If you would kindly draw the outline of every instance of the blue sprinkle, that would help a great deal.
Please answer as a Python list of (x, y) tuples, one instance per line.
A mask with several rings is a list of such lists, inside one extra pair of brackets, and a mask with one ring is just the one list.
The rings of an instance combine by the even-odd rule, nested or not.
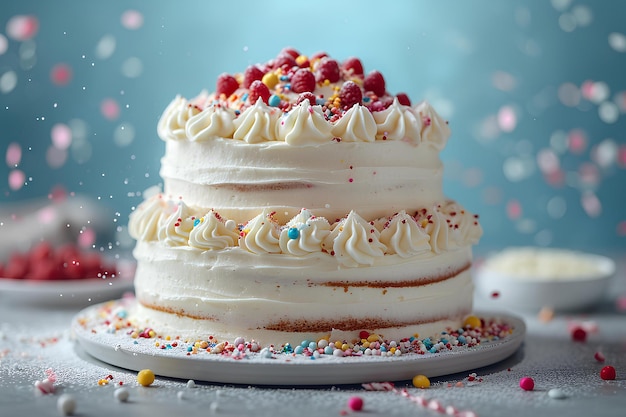
[(296, 239), (298, 238), (300, 234), (298, 229), (296, 228), (290, 228), (288, 231), (288, 237), (291, 239)]
[(409, 339), (410, 342), (412, 342), (416, 340), (417, 339), (413, 336), (412, 335)]
[(122, 318), (126, 318), (128, 313), (127, 312), (126, 310), (120, 310), (122, 311), (118, 311), (116, 315), (118, 316), (116, 317)]
[(466, 343), (466, 339), (465, 336), (461, 335), (457, 337), (457, 339), (459, 343), (460, 344), (464, 344)]
[(293, 349), (289, 343), (286, 343), (283, 348), (283, 352), (288, 353), (292, 353), (293, 351)]
[(314, 342), (310, 342), (308, 346), (311, 351), (313, 351), (317, 349), (317, 343)]
[(295, 350), (294, 348), (294, 353), (298, 354), (302, 354), (304, 352), (304, 348), (301, 346), (296, 346)]
[(200, 225), (200, 219), (195, 219), (193, 225), (194, 227), (198, 226), (199, 223)]
[(289, 77), (286, 75), (281, 75), (280, 78), (281, 81), (285, 81), (289, 80)]
[(433, 347), (429, 349), (429, 352), (432, 353), (436, 353), (438, 352), (437, 348), (433, 346)]
[(324, 349), (324, 353), (327, 354), (332, 355), (333, 353), (333, 348), (329, 346), (326, 346)]
[(362, 100), (364, 100), (362, 101), (366, 103), (370, 101), (370, 98), (366, 96), (365, 98), (364, 96)]
[(309, 341), (307, 340), (303, 340), (300, 344), (300, 346), (304, 347), (303, 348), (308, 346), (309, 345)]
[(134, 344), (138, 344), (138, 340), (137, 342), (135, 339)]
[(172, 348), (171, 344), (167, 344), (166, 347), (166, 349), (172, 349)]
[(194, 349), (193, 348), (192, 346), (188, 346), (187, 349), (188, 352), (190, 352)]
[(277, 107), (280, 105), (281, 101), (280, 97), (276, 95), (271, 95), (269, 98), (268, 102), (269, 106), (276, 107)]
[(441, 341), (441, 343), (445, 344), (444, 345), (448, 343), (448, 340), (444, 338), (442, 338)]
[(384, 347), (386, 346), (381, 346), (380, 349), (381, 352), (385, 352), (388, 350)]
[(316, 359), (315, 356), (311, 355), (310, 358), (311, 360), (315, 360)]
[(242, 95), (241, 99), (242, 101), (246, 101), (249, 96), (249, 95), (250, 94), (246, 93)]
[(321, 98), (316, 98), (316, 102), (315, 104), (319, 105), (323, 105), (325, 104), (325, 100)]
[(240, 110), (235, 110), (235, 113), (237, 116), (241, 114)]

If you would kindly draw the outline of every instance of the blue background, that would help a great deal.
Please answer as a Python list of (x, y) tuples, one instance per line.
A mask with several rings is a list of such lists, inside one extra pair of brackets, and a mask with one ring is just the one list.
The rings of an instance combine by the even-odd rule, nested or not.
[[(0, 60), (0, 205), (48, 195), (59, 184), (71, 193), (89, 195), (113, 209), (111, 224), (115, 245), (129, 246), (125, 228), (129, 212), (142, 200), (142, 191), (161, 182), (157, 172), (165, 144), (156, 137), (156, 125), (161, 112), (177, 93), (191, 98), (204, 89), (212, 90), (220, 72), (242, 72), (249, 64), (267, 61), (288, 45), (308, 55), (323, 50), (341, 61), (350, 56), (360, 56), (367, 72), (376, 68), (384, 74), (389, 92), (407, 92), (414, 102), (427, 98), (450, 122), (453, 134), (442, 156), (446, 167), (444, 191), (480, 216), (485, 233), (480, 246), (485, 249), (522, 244), (593, 249), (626, 247), (625, 181), (626, 177), (626, 55), (623, 43), (626, 26), (626, 2), (565, 0), (527, 1), (255, 1), (219, 2), (197, 1), (40, 1), (3, 2), (0, 12), (0, 32), (8, 44)], [(30, 40), (15, 40), (8, 33), (7, 23), (17, 15), (35, 16), (40, 28)], [(72, 130), (71, 147), (55, 150), (50, 136), (54, 126), (60, 124)], [(66, 86), (51, 81), (51, 70), (60, 63), (70, 67), (73, 75)], [(108, 98), (119, 106), (119, 116), (108, 120), (101, 111), (101, 103)], [(23, 155), (17, 166), (3, 162), (11, 143), (20, 147)], [(123, 23), (122, 16), (131, 9), (144, 19), (136, 28)], [(8, 178), (16, 169), (26, 174), (24, 186), (10, 188)], [(547, 180), (546, 174), (558, 161), (560, 183)], [(2, 76), (16, 77), (16, 85), (2, 88)], [(49, 152), (66, 158), (63, 163), (50, 163)], [(97, 48), (115, 43), (109, 54)]]

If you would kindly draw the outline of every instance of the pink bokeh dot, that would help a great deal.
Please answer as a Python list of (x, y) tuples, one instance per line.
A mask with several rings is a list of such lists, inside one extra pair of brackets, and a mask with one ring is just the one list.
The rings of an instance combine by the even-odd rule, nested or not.
[(565, 175), (562, 169), (559, 168), (555, 170), (550, 172), (544, 173), (544, 175), (545, 181), (549, 184), (554, 187), (560, 187), (564, 185), (565, 177)]
[(72, 139), (72, 133), (70, 127), (62, 123), (57, 123), (52, 127), (51, 132), (51, 137), (53, 145), (57, 148), (62, 150), (67, 149), (71, 145)]
[(520, 203), (516, 200), (510, 200), (507, 204), (506, 208), (507, 214), (508, 217), (513, 220), (518, 219), (521, 217), (522, 213), (522, 208)]
[(35, 16), (29, 15), (15, 15), (7, 23), (6, 28), (6, 32), (8, 36), (17, 41), (25, 41), (30, 39), (37, 34), (39, 27), (39, 21)]
[(59, 216), (59, 214), (55, 208), (51, 206), (47, 206), (38, 211), (37, 216), (39, 223), (43, 225), (47, 224), (51, 224), (57, 220)]
[(122, 14), (121, 19), (122, 24), (126, 29), (133, 30), (139, 29), (143, 24), (143, 15), (139, 11), (133, 10), (127, 10)]
[(9, 167), (13, 167), (17, 166), (21, 162), (22, 154), (21, 146), (17, 143), (13, 142), (8, 146), (6, 154), (6, 162)]
[(622, 145), (619, 147), (617, 161), (620, 167), (622, 168), (626, 168), (626, 145)]
[(617, 226), (617, 232), (618, 236), (626, 236), (626, 220), (619, 222)]
[(588, 192), (582, 195), (581, 204), (584, 210), (588, 216), (593, 218), (597, 217), (601, 214), (602, 210), (602, 206), (600, 201), (595, 194), (591, 193), (592, 192)]
[(106, 98), (101, 102), (100, 109), (101, 112), (104, 117), (109, 120), (116, 120), (119, 116), (120, 112), (120, 108), (118, 104), (115, 100), (110, 98)]
[(515, 111), (512, 107), (508, 106), (502, 106), (498, 112), (497, 118), (500, 129), (505, 132), (512, 132), (515, 128), (517, 124), (517, 117)]
[(581, 154), (586, 149), (587, 145), (587, 138), (585, 132), (579, 129), (575, 129), (570, 131), (568, 135), (568, 146), (571, 153), (577, 154)]
[(585, 99), (589, 100), (593, 97), (594, 87), (594, 82), (590, 80), (586, 80), (581, 86), (581, 91), (582, 95)]
[(8, 179), (8, 183), (11, 190), (16, 191), (20, 189), (24, 186), (25, 180), (25, 175), (23, 171), (17, 169), (13, 169), (9, 174)]
[(80, 233), (78, 237), (78, 245), (84, 248), (88, 248), (94, 244), (96, 239), (96, 234), (94, 230), (93, 229), (87, 228)]
[(56, 64), (51, 70), (50, 75), (52, 81), (55, 85), (64, 86), (68, 84), (71, 80), (73, 76), (73, 72), (71, 67), (67, 64), (63, 63)]

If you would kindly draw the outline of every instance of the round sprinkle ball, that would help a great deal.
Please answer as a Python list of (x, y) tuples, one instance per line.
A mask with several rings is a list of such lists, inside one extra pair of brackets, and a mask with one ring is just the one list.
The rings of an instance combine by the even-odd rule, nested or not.
[(466, 317), (464, 321), (463, 326), (475, 329), (481, 328), (482, 324), (480, 318), (476, 316), (472, 315)]
[(413, 386), (417, 388), (420, 388), (425, 389), (430, 387), (430, 380), (424, 375), (419, 374), (421, 375), (416, 375), (412, 380)]
[(560, 389), (556, 388), (552, 389), (551, 388), (548, 392), (548, 396), (551, 398), (556, 399), (562, 399), (566, 398), (566, 396), (564, 392)]
[(130, 393), (128, 389), (123, 387), (119, 388), (114, 391), (114, 397), (117, 401), (121, 402), (125, 402), (128, 400)]
[(195, 381), (190, 379), (190, 380), (187, 381), (187, 388), (190, 388), (191, 389), (196, 387)]
[(361, 411), (363, 407), (363, 403), (364, 403), (362, 398), (357, 396), (353, 396), (348, 399), (348, 403), (347, 404), (351, 411)]
[(612, 366), (606, 366), (601, 369), (600, 374), (601, 379), (606, 380), (615, 380), (616, 378), (616, 371), (614, 367)]
[(60, 414), (66, 416), (73, 415), (75, 411), (76, 407), (76, 402), (73, 396), (69, 394), (63, 394), (58, 398), (57, 403), (57, 408)]
[(524, 377), (520, 379), (519, 384), (520, 388), (521, 388), (526, 391), (532, 391), (534, 388), (534, 381), (532, 378), (528, 377)]
[(580, 342), (584, 343), (586, 340), (587, 336), (587, 332), (583, 329), (579, 327), (574, 328), (571, 333), (572, 340), (576, 342)]
[(137, 375), (137, 380), (139, 384), (145, 387), (149, 386), (153, 383), (155, 379), (155, 375), (153, 371), (149, 369), (146, 369), (139, 371)]

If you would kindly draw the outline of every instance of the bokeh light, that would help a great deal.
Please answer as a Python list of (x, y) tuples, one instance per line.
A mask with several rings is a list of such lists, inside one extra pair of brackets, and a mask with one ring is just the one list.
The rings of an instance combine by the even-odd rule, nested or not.
[(121, 19), (122, 26), (130, 30), (136, 30), (140, 28), (143, 24), (144, 19), (142, 13), (136, 10), (127, 10), (122, 14)]
[(118, 103), (114, 99), (110, 98), (106, 98), (101, 102), (100, 107), (100, 112), (106, 119), (111, 120), (115, 120), (119, 117), (120, 113), (120, 109)]
[(6, 153), (6, 162), (7, 166), (12, 167), (16, 167), (20, 164), (22, 156), (22, 149), (19, 143), (13, 142), (9, 144)]
[(73, 71), (69, 65), (64, 63), (61, 63), (56, 65), (51, 69), (50, 76), (51, 79), (54, 84), (60, 86), (64, 86), (70, 83), (73, 75)]
[(8, 184), (11, 190), (16, 191), (20, 189), (24, 186), (26, 177), (24, 172), (18, 169), (14, 169), (9, 172), (8, 180)]
[(37, 34), (39, 27), (39, 22), (36, 16), (29, 15), (17, 15), (10, 18), (6, 26), (6, 32), (9, 37), (17, 41), (24, 41), (32, 38)]
[(70, 147), (72, 140), (72, 133), (70, 128), (65, 124), (61, 123), (57, 123), (52, 127), (51, 132), (51, 137), (53, 145), (58, 149), (64, 150)]

